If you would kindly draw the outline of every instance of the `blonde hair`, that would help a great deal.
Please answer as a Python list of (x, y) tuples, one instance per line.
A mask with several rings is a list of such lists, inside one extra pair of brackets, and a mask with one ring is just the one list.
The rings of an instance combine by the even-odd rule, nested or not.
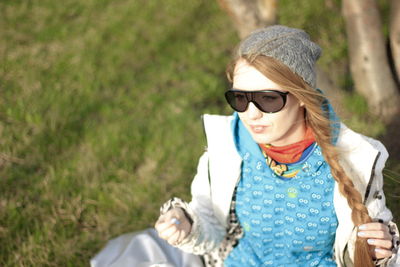
[[(330, 120), (328, 114), (323, 108), (325, 97), (319, 92), (310, 86), (298, 75), (290, 70), (286, 65), (271, 57), (259, 55), (255, 57), (247, 56), (243, 56), (232, 61), (227, 68), (227, 77), (232, 83), (236, 62), (240, 59), (244, 59), (247, 63), (255, 68), (271, 80), (287, 90), (300, 101), (304, 103), (305, 109), (305, 121), (307, 126), (311, 127), (314, 133), (316, 141), (321, 148), (324, 158), (331, 168), (331, 172), (334, 178), (337, 182), (341, 193), (346, 199), (352, 211), (352, 221), (357, 227), (362, 224), (367, 223), (372, 221), (369, 215), (367, 208), (363, 205), (361, 193), (356, 190), (352, 181), (339, 163), (339, 153), (336, 147), (332, 143), (334, 122)], [(369, 253), (369, 246), (365, 239), (358, 237), (355, 244), (354, 267), (371, 267), (375, 266)]]

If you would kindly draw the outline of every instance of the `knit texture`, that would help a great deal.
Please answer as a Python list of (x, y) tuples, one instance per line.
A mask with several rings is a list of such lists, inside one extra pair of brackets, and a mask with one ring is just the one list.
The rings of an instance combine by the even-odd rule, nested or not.
[(305, 31), (280, 25), (275, 25), (261, 29), (260, 29), (252, 33), (241, 42), (238, 49), (238, 56), (248, 55), (253, 58), (259, 55), (269, 56), (274, 58), (286, 65), (312, 87), (316, 89), (316, 78), (315, 63), (322, 53), (322, 49), (318, 45), (311, 41), (309, 36)]

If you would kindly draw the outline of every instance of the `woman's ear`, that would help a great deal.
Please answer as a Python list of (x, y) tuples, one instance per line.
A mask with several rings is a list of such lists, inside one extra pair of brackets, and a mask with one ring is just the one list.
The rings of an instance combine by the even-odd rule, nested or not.
[(301, 102), (299, 102), (300, 106), (300, 107), (304, 107), (305, 106), (304, 102), (299, 101)]

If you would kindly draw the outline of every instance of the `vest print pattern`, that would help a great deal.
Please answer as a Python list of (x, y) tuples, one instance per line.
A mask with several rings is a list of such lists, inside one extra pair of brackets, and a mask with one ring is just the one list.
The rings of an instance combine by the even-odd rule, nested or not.
[(237, 186), (236, 205), (236, 212), (240, 223), (244, 230), (244, 235), (225, 261), (225, 266), (272, 266), (276, 267), (313, 266), (336, 266), (333, 256), (333, 247), (337, 225), (337, 219), (333, 204), (333, 196), (334, 180), (330, 172), (329, 166), (323, 159), (320, 147), (315, 145), (314, 149), (298, 164), (302, 164), (302, 170), (294, 178), (288, 179), (277, 176), (260, 157), (254, 157), (248, 152), (243, 154), (242, 176)]

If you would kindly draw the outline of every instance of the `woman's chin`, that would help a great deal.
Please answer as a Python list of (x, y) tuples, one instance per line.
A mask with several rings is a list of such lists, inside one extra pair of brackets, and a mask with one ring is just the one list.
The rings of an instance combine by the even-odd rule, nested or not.
[(251, 135), (254, 141), (259, 144), (270, 144), (272, 142), (271, 138), (269, 138), (263, 134), (259, 134), (251, 133)]

